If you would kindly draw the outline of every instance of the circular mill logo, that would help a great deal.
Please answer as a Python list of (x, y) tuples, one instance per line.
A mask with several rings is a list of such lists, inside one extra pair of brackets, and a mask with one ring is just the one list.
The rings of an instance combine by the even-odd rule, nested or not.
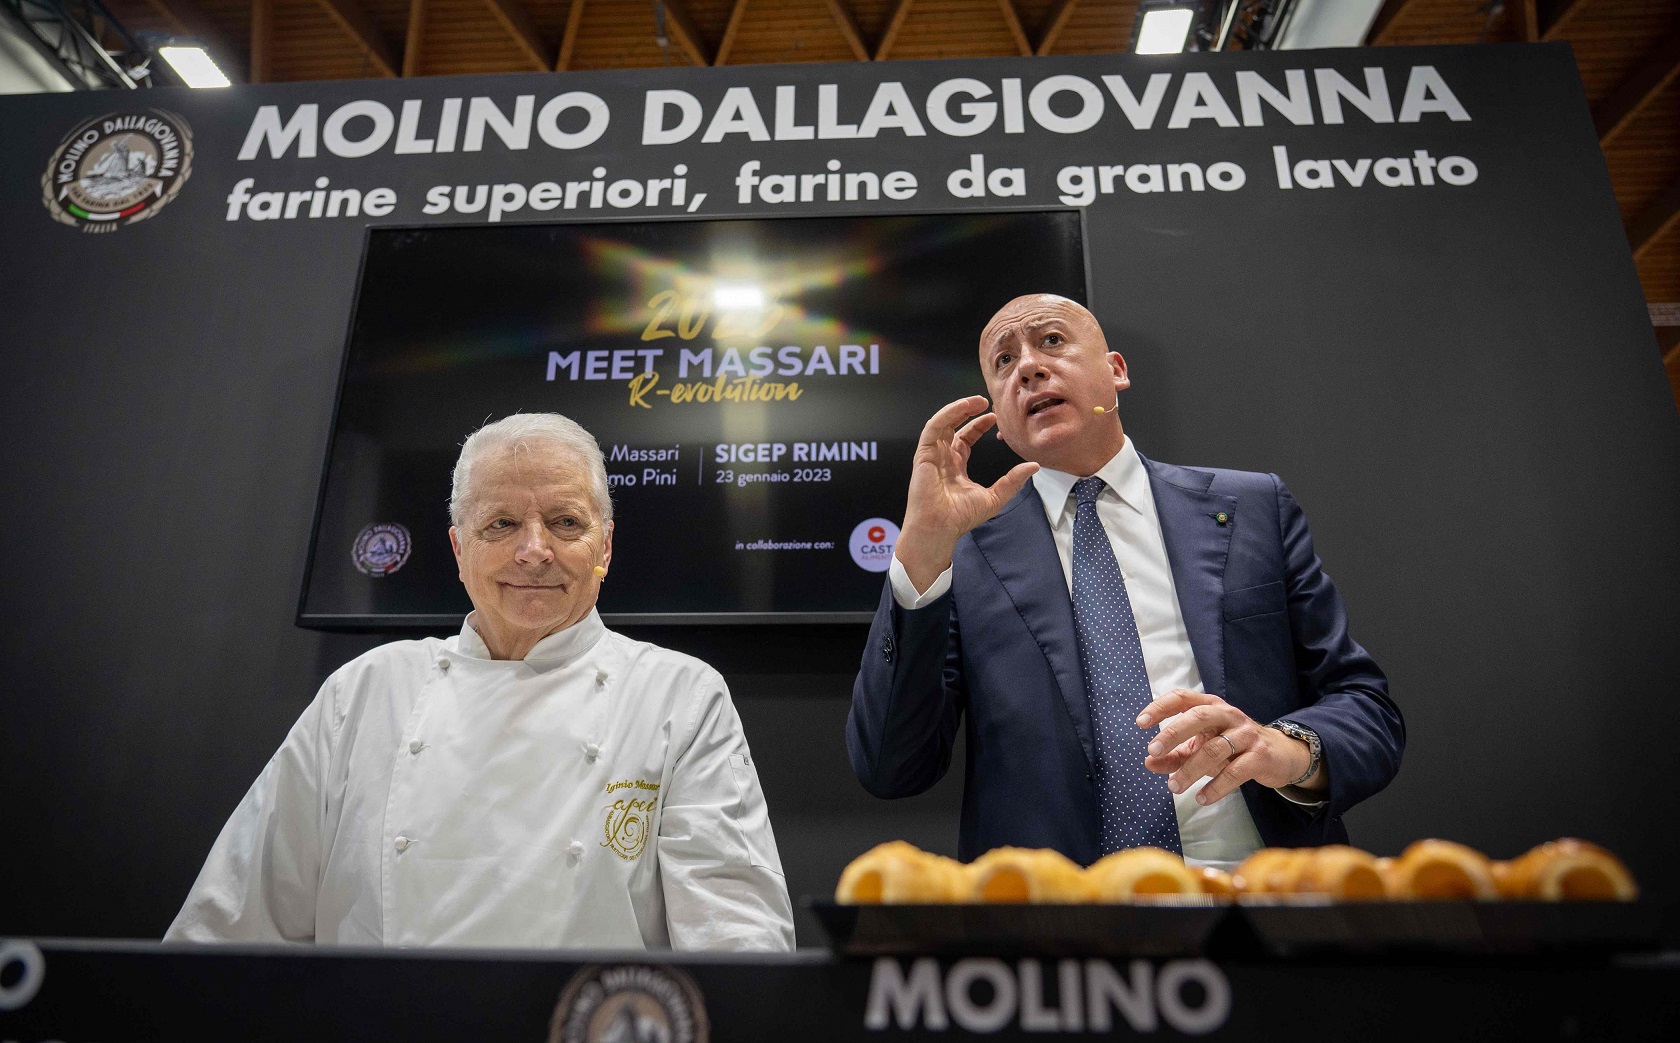
[(697, 985), (689, 975), (676, 966), (593, 966), (583, 967), (566, 986), (552, 1016), (548, 1043), (618, 1043), (622, 1041), (659, 1041), (663, 1043), (707, 1043), (710, 1034), (706, 1006)]
[(55, 150), (41, 179), (44, 205), (55, 220), (93, 233), (109, 232), (152, 216), (175, 197), (190, 174), (192, 156), (191, 131), (181, 116), (151, 108), (140, 112), (114, 113), (92, 119), (75, 128)]

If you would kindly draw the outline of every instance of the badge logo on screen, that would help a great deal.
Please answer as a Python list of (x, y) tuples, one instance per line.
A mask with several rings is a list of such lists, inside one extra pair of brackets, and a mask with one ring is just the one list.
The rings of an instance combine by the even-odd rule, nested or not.
[(412, 545), (410, 533), (405, 526), (394, 523), (375, 523), (367, 526), (358, 534), (353, 547), (353, 560), (358, 570), (364, 574), (378, 578), (394, 573), (408, 560)]
[(675, 966), (591, 966), (580, 969), (563, 990), (550, 1023), (549, 1043), (607, 1043), (611, 1041), (661, 1040), (671, 1043), (709, 1043), (709, 1022), (702, 994), (691, 977)]
[(190, 128), (180, 116), (159, 109), (112, 113), (82, 123), (67, 135), (53, 154), (41, 179), (43, 203), (55, 220), (91, 233), (109, 232), (150, 217), (174, 199), (190, 175), (193, 152)]
[(857, 565), (867, 571), (878, 573), (886, 572), (890, 566), (894, 547), (900, 532), (899, 527), (887, 518), (870, 518), (859, 523), (852, 531), (848, 544), (852, 558)]

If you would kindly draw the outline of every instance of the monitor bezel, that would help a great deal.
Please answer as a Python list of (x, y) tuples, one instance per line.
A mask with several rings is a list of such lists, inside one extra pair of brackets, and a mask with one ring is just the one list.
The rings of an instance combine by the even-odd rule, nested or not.
[[(368, 633), (457, 630), (468, 613), (402, 614), (359, 614), (308, 612), (307, 607), (350, 356), (350, 350), (362, 299), (361, 289), (373, 233), (488, 227), (484, 222), (456, 222), (364, 224), (353, 294), (343, 336), (337, 381), (324, 449), (294, 622), (300, 628), (324, 631)], [(1094, 312), (1098, 306), (1093, 294), (1088, 218), (1084, 207), (1041, 205), (1017, 205), (954, 209), (946, 207), (875, 212), (815, 213), (754, 213), (710, 216), (678, 215), (667, 217), (610, 216), (583, 221), (552, 221), (532, 220), (497, 222), (498, 227), (598, 226), (602, 225), (791, 220), (816, 218), (967, 217), (978, 214), (1071, 213), (1078, 214), (1079, 247), (1086, 304)], [(731, 612), (599, 613), (607, 625), (703, 625), (854, 624), (871, 622), (873, 611), (790, 611), (774, 612)]]

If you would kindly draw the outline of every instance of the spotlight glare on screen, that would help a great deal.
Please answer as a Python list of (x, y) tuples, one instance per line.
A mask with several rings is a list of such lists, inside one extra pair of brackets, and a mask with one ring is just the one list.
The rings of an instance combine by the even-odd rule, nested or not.
[(1141, 14), (1142, 22), (1138, 35), (1135, 54), (1175, 54), (1183, 51), (1195, 14), (1194, 8), (1181, 7), (1146, 11)]
[(159, 47), (158, 52), (187, 86), (195, 88), (225, 87), (230, 86), (230, 80), (217, 66), (204, 49), (198, 46), (171, 46)]
[(751, 285), (719, 285), (714, 288), (713, 299), (715, 306), (722, 310), (754, 310), (763, 308), (767, 298), (762, 288)]

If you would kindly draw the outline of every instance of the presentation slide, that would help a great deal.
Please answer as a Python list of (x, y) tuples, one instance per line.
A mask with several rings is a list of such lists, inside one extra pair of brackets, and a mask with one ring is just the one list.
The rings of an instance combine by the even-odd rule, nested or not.
[[(992, 313), (1014, 295), (1042, 290), (1087, 303), (1082, 218), (1074, 209), (1007, 213), (374, 229), (368, 236), (300, 611), (300, 624), (322, 627), (452, 626), (470, 609), (446, 536), (450, 474), (462, 440), (476, 427), (514, 412), (554, 411), (571, 417), (595, 435), (604, 454), (616, 520), (613, 567), (599, 604), (604, 616), (622, 621), (779, 619), (810, 622), (865, 618), (877, 602), (898, 531), (915, 443), (928, 416), (950, 400), (985, 391), (977, 363), (978, 334)], [(989, 481), (1015, 461), (1008, 449), (989, 437), (977, 449), (972, 472)]]

